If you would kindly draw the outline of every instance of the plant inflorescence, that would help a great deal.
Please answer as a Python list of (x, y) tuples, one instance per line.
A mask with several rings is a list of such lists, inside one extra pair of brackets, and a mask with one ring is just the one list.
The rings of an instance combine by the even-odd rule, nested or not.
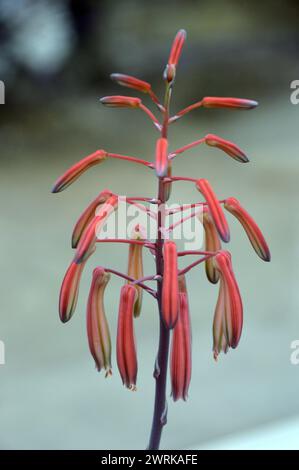
[[(107, 189), (102, 190), (81, 215), (75, 226), (72, 237), (72, 246), (76, 251), (62, 283), (59, 302), (59, 312), (62, 323), (69, 321), (76, 307), (81, 274), (87, 261), (95, 251), (97, 245), (105, 242), (129, 244), (127, 273), (105, 266), (97, 266), (94, 270), (87, 305), (87, 331), (90, 350), (98, 370), (104, 369), (107, 376), (111, 374), (111, 338), (104, 306), (104, 293), (111, 275), (120, 276), (125, 282), (120, 293), (116, 347), (117, 364), (123, 384), (131, 390), (136, 390), (137, 370), (137, 357), (134, 333), (134, 322), (141, 312), (143, 290), (156, 299), (160, 325), (158, 350), (154, 370), (156, 389), (153, 420), (148, 449), (159, 449), (161, 434), (167, 416), (166, 387), (170, 341), (170, 373), (172, 396), (174, 400), (186, 400), (191, 377), (191, 329), (186, 282), (186, 274), (203, 262), (208, 280), (213, 284), (220, 283), (213, 324), (213, 349), (215, 360), (221, 351), (227, 352), (229, 348), (236, 348), (240, 339), (243, 320), (243, 310), (241, 297), (233, 271), (230, 253), (222, 249), (222, 244), (230, 241), (230, 232), (223, 208), (235, 216), (243, 227), (256, 253), (265, 261), (270, 261), (270, 253), (266, 242), (258, 226), (236, 198), (231, 197), (219, 200), (207, 179), (173, 175), (173, 163), (175, 159), (189, 149), (202, 144), (217, 148), (238, 162), (245, 163), (249, 160), (245, 153), (235, 144), (211, 133), (176, 150), (169, 150), (168, 129), (170, 125), (196, 108), (250, 109), (257, 107), (257, 101), (226, 97), (205, 97), (172, 116), (170, 114), (170, 103), (178, 64), (187, 33), (181, 29), (174, 39), (163, 77), (165, 84), (165, 97), (162, 103), (147, 82), (125, 74), (112, 74), (111, 78), (119, 84), (145, 94), (152, 100), (159, 114), (160, 119), (136, 97), (118, 95), (105, 97), (100, 100), (105, 106), (141, 109), (149, 117), (159, 134), (155, 148), (155, 162), (150, 162), (139, 158), (98, 150), (84, 158), (65, 172), (55, 183), (53, 192), (57, 193), (65, 189), (89, 168), (112, 158), (142, 165), (154, 173), (157, 179), (157, 195), (152, 198), (137, 195), (126, 198), (126, 204), (141, 208), (148, 217), (156, 218), (156, 240), (149, 240), (142, 224), (136, 224), (129, 238), (102, 238), (98, 236), (110, 217), (117, 210), (119, 202), (118, 195)], [(194, 210), (188, 218), (200, 215), (205, 235), (204, 249), (178, 251), (175, 241), (170, 238), (174, 225), (166, 227), (167, 218), (175, 212), (184, 212), (185, 206), (170, 211), (166, 205), (173, 185), (179, 181), (185, 181), (194, 185), (204, 200), (187, 206)], [(148, 250), (155, 260), (155, 272), (145, 276), (143, 270), (143, 250)], [(197, 259), (183, 268), (179, 267), (178, 259), (194, 255)], [(178, 223), (183, 224), (188, 217), (182, 217)]]

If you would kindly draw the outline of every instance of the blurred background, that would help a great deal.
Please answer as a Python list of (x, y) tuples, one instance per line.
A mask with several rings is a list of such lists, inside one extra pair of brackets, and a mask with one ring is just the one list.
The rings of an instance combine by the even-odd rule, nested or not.
[[(162, 447), (170, 449), (208, 447), (229, 435), (238, 436), (281, 427), (279, 423), (299, 417), (299, 366), (290, 364), (291, 342), (299, 338), (299, 250), (298, 245), (299, 107), (290, 103), (290, 82), (299, 78), (299, 6), (297, 0), (215, 0), (115, 1), (75, 0), (0, 0), (0, 78), (5, 84), (6, 103), (0, 107), (0, 181), (1, 227), (0, 338), (6, 346), (6, 364), (0, 367), (0, 448), (5, 449), (106, 449), (145, 448), (150, 430), (154, 393), (152, 373), (158, 338), (158, 323), (154, 300), (145, 296), (142, 315), (136, 322), (139, 368), (137, 394), (123, 389), (113, 353), (114, 375), (109, 381), (96, 372), (88, 350), (85, 328), (85, 308), (92, 268), (97, 264), (126, 270), (127, 250), (125, 246), (100, 246), (84, 272), (77, 310), (71, 322), (65, 326), (59, 322), (57, 308), (60, 284), (72, 256), (70, 236), (77, 217), (98, 192), (107, 187), (121, 194), (154, 196), (157, 183), (145, 169), (115, 161), (96, 167), (63, 193), (53, 196), (50, 191), (54, 180), (76, 161), (99, 148), (153, 160), (156, 135), (146, 116), (136, 110), (111, 110), (100, 106), (99, 97), (108, 94), (131, 94), (109, 81), (109, 73), (116, 72), (131, 74), (151, 82), (159, 95), (163, 93), (161, 76), (173, 37), (179, 28), (186, 28), (188, 36), (177, 76), (172, 105), (173, 113), (206, 95), (242, 97), (259, 100), (260, 106), (254, 111), (197, 110), (172, 126), (170, 134), (171, 150), (211, 132), (234, 141), (245, 150), (251, 161), (248, 165), (239, 165), (219, 151), (207, 148), (192, 149), (175, 163), (175, 173), (208, 178), (220, 197), (236, 196), (256, 219), (269, 242), (273, 258), (269, 265), (257, 258), (240, 226), (230, 217), (232, 240), (230, 248), (245, 307), (244, 329), (239, 347), (215, 363), (212, 357), (212, 319), (218, 288), (207, 283), (203, 269), (194, 270), (188, 277), (193, 329), (193, 372), (188, 401), (174, 404), (169, 397), (168, 424), (164, 432)], [(120, 279), (113, 279), (107, 290), (106, 308), (115, 340)], [(176, 186), (172, 201), (194, 202), (196, 195), (192, 186), (183, 183)], [(298, 448), (298, 425), (292, 436), (293, 448)], [(153, 272), (152, 260), (148, 257), (145, 261), (147, 272)], [(259, 443), (262, 448), (271, 445), (261, 435)]]

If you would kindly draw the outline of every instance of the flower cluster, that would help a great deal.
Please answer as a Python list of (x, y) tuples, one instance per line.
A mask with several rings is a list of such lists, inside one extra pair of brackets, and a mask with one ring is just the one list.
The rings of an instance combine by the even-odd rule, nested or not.
[[(155, 146), (155, 163), (135, 157), (117, 154), (104, 150), (98, 150), (84, 158), (66, 171), (56, 182), (53, 188), (54, 194), (64, 190), (88, 169), (112, 158), (145, 166), (150, 172), (154, 170), (158, 185), (157, 197), (134, 196), (126, 197), (127, 204), (138, 206), (138, 201), (148, 204), (146, 211), (152, 217), (151, 204), (158, 205), (156, 241), (152, 242), (147, 239), (142, 226), (137, 224), (129, 239), (101, 239), (97, 237), (110, 215), (117, 210), (118, 195), (105, 188), (89, 205), (78, 219), (72, 235), (72, 246), (75, 250), (74, 257), (65, 275), (60, 292), (59, 312), (62, 323), (69, 321), (73, 314), (77, 303), (80, 279), (86, 262), (94, 253), (98, 244), (105, 242), (128, 244), (128, 266), (126, 274), (109, 267), (98, 266), (94, 269), (87, 305), (87, 332), (90, 351), (99, 371), (104, 369), (107, 376), (111, 374), (111, 337), (104, 307), (104, 294), (112, 274), (120, 277), (125, 281), (120, 293), (116, 342), (117, 364), (123, 384), (131, 390), (136, 390), (138, 360), (134, 331), (134, 323), (141, 313), (143, 290), (157, 299), (160, 322), (160, 342), (155, 366), (156, 390), (156, 400), (150, 448), (157, 447), (166, 404), (165, 395), (169, 339), (171, 339), (170, 362), (170, 374), (173, 400), (186, 399), (191, 377), (191, 325), (186, 280), (187, 273), (200, 264), (204, 263), (208, 280), (214, 284), (220, 284), (213, 325), (213, 350), (215, 359), (221, 351), (226, 353), (229, 348), (236, 348), (240, 339), (243, 320), (243, 307), (239, 289), (234, 275), (230, 253), (221, 247), (230, 241), (230, 232), (225, 212), (231, 213), (241, 223), (257, 255), (265, 261), (270, 261), (269, 249), (260, 229), (238, 200), (232, 197), (219, 199), (208, 180), (201, 178), (182, 177), (173, 175), (173, 161), (189, 149), (204, 144), (220, 150), (236, 161), (242, 163), (248, 162), (248, 157), (237, 145), (221, 137), (211, 134), (175, 150), (169, 150), (168, 127), (193, 110), (203, 108), (251, 109), (257, 107), (257, 101), (227, 97), (206, 97), (171, 116), (170, 111), (170, 101), (178, 65), (186, 35), (185, 30), (180, 30), (174, 40), (163, 76), (166, 88), (164, 102), (160, 102), (149, 83), (134, 77), (117, 73), (111, 75), (112, 80), (120, 85), (145, 94), (152, 100), (161, 119), (157, 118), (151, 110), (145, 106), (140, 98), (120, 95), (103, 97), (100, 101), (104, 106), (138, 109), (145, 113), (159, 133)], [(176, 243), (169, 238), (164, 240), (163, 233), (171, 234), (171, 226), (164, 232), (165, 224), (170, 213), (164, 206), (170, 195), (172, 187), (177, 181), (184, 181), (193, 184), (203, 199), (193, 204), (194, 208), (202, 208), (202, 222), (205, 234), (205, 247), (192, 251), (178, 251)], [(143, 270), (143, 250), (149, 250), (155, 262), (155, 271), (150, 275), (145, 276)], [(184, 267), (179, 266), (180, 257), (196, 256), (196, 260)], [(148, 286), (154, 282), (156, 288)]]

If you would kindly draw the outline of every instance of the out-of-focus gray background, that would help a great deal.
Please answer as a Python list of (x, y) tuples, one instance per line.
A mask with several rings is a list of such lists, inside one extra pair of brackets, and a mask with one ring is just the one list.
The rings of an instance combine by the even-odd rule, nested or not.
[[(76, 314), (68, 325), (59, 324), (57, 309), (60, 284), (72, 256), (70, 237), (73, 225), (89, 201), (102, 189), (108, 187), (119, 193), (155, 195), (156, 183), (149, 171), (119, 162), (108, 162), (90, 171), (65, 192), (54, 196), (50, 192), (53, 182), (66, 168), (97, 148), (153, 159), (156, 135), (147, 118), (137, 111), (103, 109), (97, 99), (106, 94), (126, 94), (126, 90), (108, 81), (110, 72), (128, 73), (153, 82), (156, 92), (162, 94), (161, 76), (173, 36), (181, 26), (187, 30), (188, 36), (177, 78), (172, 108), (174, 112), (205, 95), (232, 96), (257, 99), (261, 106), (250, 112), (198, 110), (173, 125), (170, 135), (172, 150), (210, 132), (235, 141), (248, 153), (252, 163), (240, 165), (216, 150), (205, 148), (194, 149), (176, 162), (175, 173), (209, 178), (220, 198), (233, 195), (245, 205), (260, 225), (270, 245), (273, 259), (269, 265), (257, 258), (240, 226), (230, 217), (232, 236), (231, 251), (245, 306), (244, 332), (238, 349), (213, 362), (211, 326), (218, 288), (207, 283), (202, 268), (188, 275), (188, 281), (193, 327), (193, 372), (188, 403), (175, 403), (169, 399), (169, 421), (163, 436), (163, 448), (191, 448), (209, 440), (259, 427), (298, 414), (299, 367), (290, 363), (290, 343), (299, 337), (299, 251), (298, 246), (299, 108), (290, 103), (290, 82), (299, 78), (298, 1), (139, 1), (57, 1), (1, 0), (0, 5), (0, 78), (6, 85), (6, 104), (0, 107), (0, 183), (1, 225), (0, 338), (6, 345), (6, 364), (0, 367), (0, 448), (5, 449), (100, 449), (145, 448), (149, 434), (154, 394), (152, 372), (158, 337), (158, 322), (154, 301), (146, 295), (141, 317), (136, 322), (139, 368), (137, 393), (130, 393), (122, 387), (113, 355), (114, 375), (108, 381), (96, 372), (88, 350), (85, 329), (85, 306), (92, 270), (96, 263), (126, 269), (127, 247), (100, 246), (84, 272)], [(107, 290), (106, 305), (112, 333), (115, 338), (120, 281), (114, 278)], [(193, 202), (197, 196), (190, 185), (178, 183), (172, 201)], [(150, 273), (154, 265), (148, 256), (146, 266)]]

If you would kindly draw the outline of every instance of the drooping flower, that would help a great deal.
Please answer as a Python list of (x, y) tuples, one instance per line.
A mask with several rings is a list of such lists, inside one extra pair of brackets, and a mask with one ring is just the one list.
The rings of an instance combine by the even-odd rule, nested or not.
[(201, 102), (201, 105), (206, 108), (220, 108), (243, 109), (250, 109), (254, 108), (258, 105), (257, 101), (245, 99), (226, 97), (204, 97)]
[(109, 327), (105, 313), (104, 304), (104, 291), (110, 279), (110, 274), (106, 272), (102, 267), (98, 267), (93, 272), (93, 276), (88, 299), (87, 308), (87, 332), (89, 347), (91, 353), (94, 359), (98, 371), (104, 368), (107, 376), (112, 374), (111, 369), (111, 341)]
[[(204, 232), (205, 232), (205, 251), (216, 252), (221, 249), (221, 242), (217, 231), (209, 210), (207, 207), (204, 207), (202, 212)], [(208, 258), (205, 262), (205, 266), (206, 274), (208, 279), (211, 283), (216, 284), (219, 279), (219, 273), (215, 267), (214, 262), (212, 258)]]
[(123, 86), (137, 90), (144, 93), (149, 93), (151, 89), (151, 85), (147, 82), (139, 79), (132, 76), (127, 75), (118, 73), (114, 73), (110, 75), (110, 78), (114, 81)]
[(243, 163), (245, 163), (249, 161), (248, 157), (245, 154), (237, 145), (232, 142), (229, 141), (217, 136), (213, 134), (209, 134), (205, 136), (205, 143), (210, 146), (219, 148), (231, 157), (237, 161)]
[(213, 345), (215, 360), (221, 351), (227, 352), (229, 347), (236, 348), (239, 342), (242, 330), (243, 320), (243, 309), (241, 296), (233, 271), (231, 261), (231, 256), (229, 252), (221, 250), (214, 258), (216, 268), (219, 272), (220, 276), (220, 280), (219, 293), (214, 316), (213, 329)]
[(162, 318), (165, 325), (169, 329), (173, 329), (177, 321), (178, 315), (178, 277), (177, 254), (177, 248), (175, 242), (168, 240), (166, 240), (164, 244), (164, 272), (163, 276), (162, 299)]
[(215, 224), (217, 230), (221, 238), (224, 242), (228, 242), (230, 239), (230, 234), (228, 225), (224, 214), (220, 204), (208, 180), (204, 179), (199, 179), (196, 183), (197, 189), (201, 192), (205, 199), (209, 208), (212, 218)]
[[(59, 302), (59, 315), (62, 322), (65, 323), (69, 321), (73, 314), (76, 308), (79, 290), (79, 286), (82, 273), (87, 259), (82, 263), (78, 265), (73, 260), (67, 270), (62, 283), (60, 291)], [(91, 255), (95, 248), (88, 254)]]
[(81, 238), (84, 231), (95, 216), (97, 208), (101, 206), (106, 202), (108, 198), (114, 194), (109, 190), (103, 190), (88, 206), (83, 212), (76, 223), (73, 231), (72, 238), (72, 248), (76, 248)]
[(179, 312), (178, 319), (173, 331), (171, 348), (170, 361), (171, 384), (172, 388), (172, 396), (174, 401), (181, 399), (186, 400), (188, 395), (188, 390), (191, 378), (191, 329), (189, 309), (188, 298), (186, 287), (185, 276), (179, 276)]
[(140, 99), (136, 97), (123, 96), (119, 95), (116, 95), (112, 96), (107, 96), (100, 99), (100, 102), (104, 105), (110, 107), (121, 107), (138, 108), (141, 104), (141, 99)]
[(270, 261), (271, 257), (270, 251), (266, 241), (260, 229), (254, 220), (242, 206), (236, 198), (230, 197), (225, 200), (224, 207), (237, 218), (242, 225), (254, 249), (260, 258), (266, 261)]
[(117, 208), (118, 202), (118, 196), (112, 194), (100, 208), (96, 216), (93, 218), (84, 231), (82, 236), (78, 244), (75, 257), (75, 263), (81, 263), (88, 257), (90, 252), (94, 249), (97, 236), (101, 229), (104, 225), (111, 213)]
[[(128, 268), (127, 275), (137, 280), (143, 278), (143, 245), (131, 243), (129, 247)], [(136, 284), (133, 286), (135, 286), (137, 293), (137, 298), (134, 307), (134, 316), (137, 317), (140, 315), (141, 310), (143, 293), (143, 288)], [(145, 240), (145, 232), (141, 226), (137, 224), (131, 235), (131, 240)], [(130, 283), (130, 281), (127, 282)]]
[(84, 173), (87, 170), (93, 166), (101, 163), (105, 160), (107, 156), (107, 152), (103, 150), (97, 150), (97, 151), (87, 156), (71, 167), (61, 176), (57, 180), (54, 185), (52, 189), (52, 193), (57, 193), (62, 191), (65, 189)]
[(137, 362), (137, 358), (133, 323), (134, 307), (137, 296), (136, 288), (131, 284), (125, 284), (121, 289), (119, 310), (118, 317), (117, 340), (117, 362), (119, 371), (124, 385), (131, 390), (136, 390), (137, 368), (138, 370)]
[(166, 138), (159, 138), (157, 141), (156, 146), (156, 150), (155, 167), (157, 176), (161, 178), (162, 177), (169, 176), (167, 175), (168, 167), (168, 142)]

